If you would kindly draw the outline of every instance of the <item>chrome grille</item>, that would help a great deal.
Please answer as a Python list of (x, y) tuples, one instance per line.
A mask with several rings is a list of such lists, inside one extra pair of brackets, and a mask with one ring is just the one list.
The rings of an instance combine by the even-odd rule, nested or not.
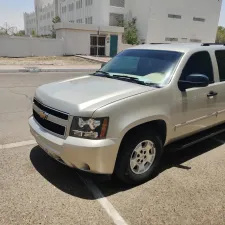
[(38, 100), (36, 99), (34, 99), (33, 104), (33, 114), (34, 118), (40, 126), (57, 136), (64, 137), (66, 137), (69, 129), (70, 119), (70, 118), (69, 114), (61, 111), (57, 110), (45, 105)]

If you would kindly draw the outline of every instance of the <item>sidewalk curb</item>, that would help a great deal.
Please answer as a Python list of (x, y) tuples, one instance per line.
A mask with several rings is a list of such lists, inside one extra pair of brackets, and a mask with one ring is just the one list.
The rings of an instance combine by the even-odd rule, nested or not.
[(96, 69), (92, 68), (94, 69), (88, 68), (76, 68), (78, 69), (74, 68), (63, 68), (59, 69), (55, 68), (43, 69), (39, 68), (35, 69), (24, 69), (20, 68), (22, 69), (0, 69), (0, 73), (27, 73), (25, 72), (29, 73), (33, 73), (48, 72), (92, 72), (97, 70), (97, 67)]
[(80, 55), (76, 55), (76, 57), (79, 57), (86, 60), (94, 62), (102, 63), (106, 63), (106, 61), (92, 58), (90, 59), (91, 58), (87, 58), (84, 56)]

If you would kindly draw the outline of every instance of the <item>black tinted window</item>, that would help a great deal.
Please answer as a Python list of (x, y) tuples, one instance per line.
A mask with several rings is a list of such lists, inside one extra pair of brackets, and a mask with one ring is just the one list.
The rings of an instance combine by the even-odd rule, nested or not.
[(214, 81), (213, 71), (211, 59), (209, 53), (205, 51), (201, 52), (199, 52), (192, 55), (185, 66), (182, 73), (181, 79), (184, 80), (185, 80), (188, 75), (193, 74), (199, 74), (206, 75), (209, 79), (210, 83), (213, 83)]
[(215, 52), (218, 65), (219, 73), (220, 81), (225, 81), (225, 50), (220, 50)]

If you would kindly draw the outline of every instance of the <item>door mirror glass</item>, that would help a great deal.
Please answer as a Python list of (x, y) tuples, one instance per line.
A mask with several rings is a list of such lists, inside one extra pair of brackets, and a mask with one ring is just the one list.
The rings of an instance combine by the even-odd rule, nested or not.
[(178, 86), (181, 91), (185, 91), (187, 89), (201, 87), (205, 87), (209, 85), (209, 80), (207, 76), (200, 74), (190, 74), (192, 75), (188, 75), (185, 80), (181, 80), (178, 82)]

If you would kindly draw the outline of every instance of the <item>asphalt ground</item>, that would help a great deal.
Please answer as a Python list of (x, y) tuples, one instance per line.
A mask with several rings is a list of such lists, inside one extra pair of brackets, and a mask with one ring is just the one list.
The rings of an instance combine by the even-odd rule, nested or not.
[(82, 75), (81, 73), (19, 73), (15, 74), (0, 74), (0, 208), (0, 225), (19, 224), (102, 224), (153, 224), (157, 225), (164, 224), (178, 225), (182, 224), (216, 224), (221, 225), (225, 224), (225, 141), (225, 134), (221, 134), (215, 137), (195, 145), (185, 150), (175, 153), (168, 153), (164, 154), (160, 168), (152, 180), (138, 186), (127, 186), (118, 181), (107, 176), (99, 176), (87, 174), (68, 168), (52, 159), (39, 147), (34, 142), (28, 127), (28, 117), (32, 114), (31, 102), (35, 89), (42, 84), (58, 80), (62, 80)]

